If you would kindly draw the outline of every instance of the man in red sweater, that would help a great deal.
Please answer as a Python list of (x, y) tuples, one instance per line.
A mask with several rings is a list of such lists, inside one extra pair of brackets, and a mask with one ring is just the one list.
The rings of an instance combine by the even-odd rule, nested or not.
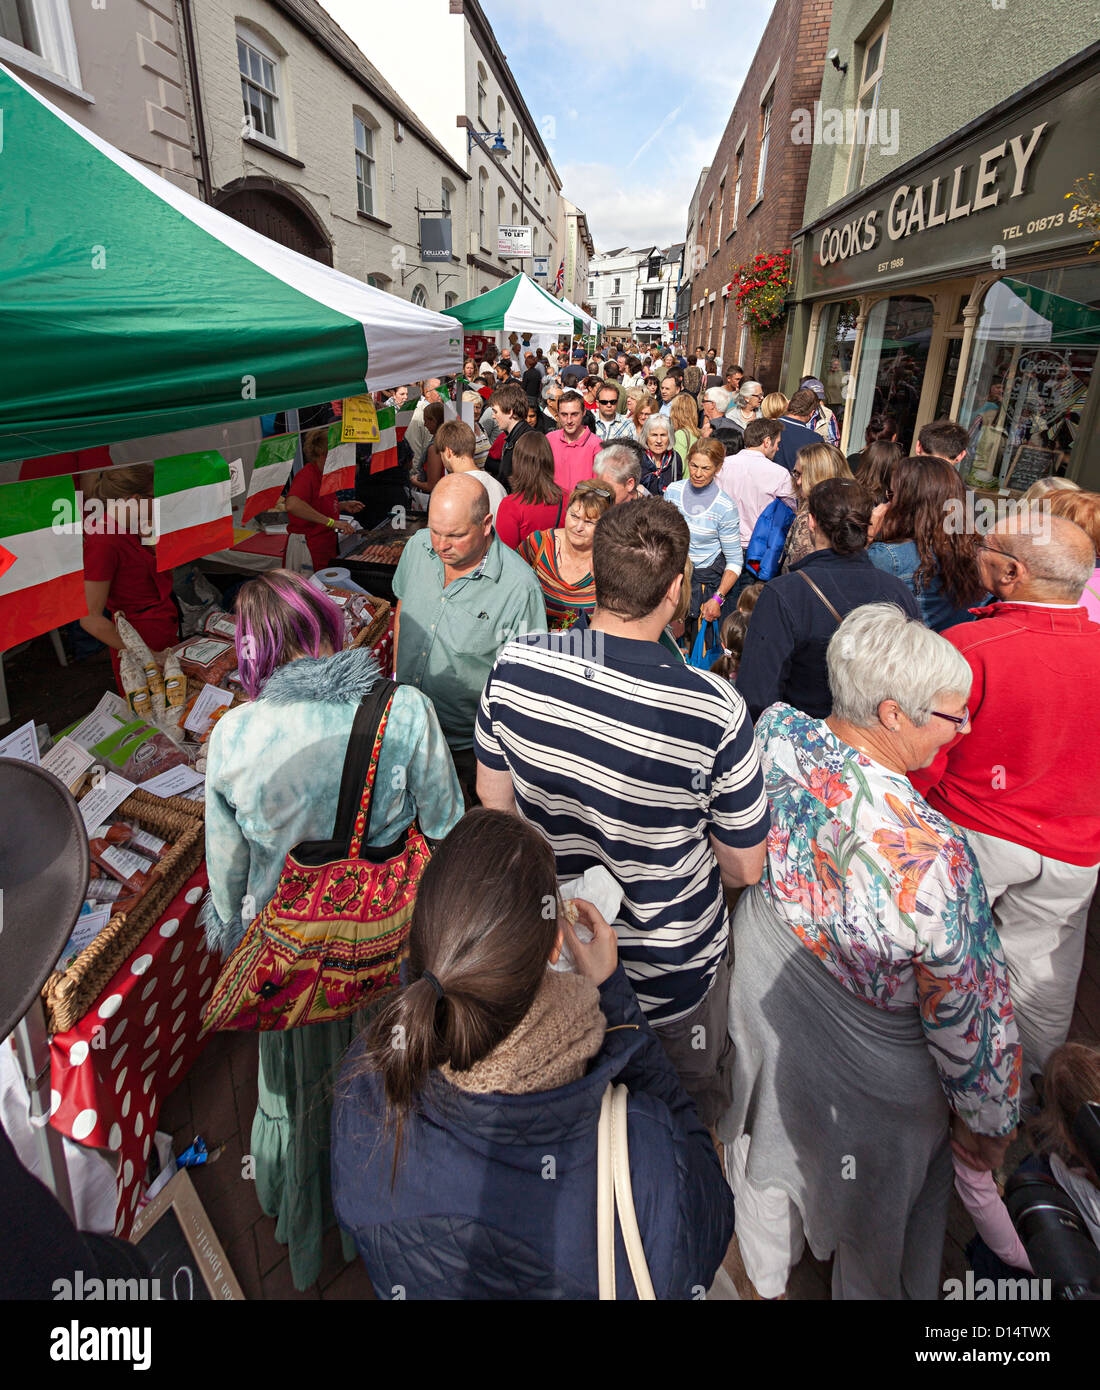
[(942, 635), (961, 651), (973, 671), (973, 685), (969, 705), (972, 733), (946, 746), (929, 768), (914, 772), (910, 778), (931, 804), (964, 830), (979, 864), (1005, 955), (1023, 1051), (1023, 1098), (1031, 1099), (1030, 1078), (1067, 1037), (1082, 960), (1088, 911), (1100, 864), (1100, 727), (1095, 696), (1100, 686), (1100, 630), (1078, 603), (1095, 561), (1091, 541), (1076, 524), (1035, 510), (1001, 522), (980, 549), (983, 579), (998, 601), (979, 611), (978, 621), (950, 628)]

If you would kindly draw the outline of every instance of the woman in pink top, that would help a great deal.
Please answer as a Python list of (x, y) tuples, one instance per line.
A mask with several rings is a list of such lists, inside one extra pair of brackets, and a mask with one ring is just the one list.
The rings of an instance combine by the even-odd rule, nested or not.
[(554, 459), (545, 435), (536, 430), (522, 435), (513, 447), (511, 478), (504, 481), (513, 491), (499, 503), (495, 520), (496, 533), (502, 542), (515, 551), (529, 535), (541, 530), (550, 530), (561, 525), (565, 507), (565, 496), (554, 480)]
[[(1073, 522), (1087, 534), (1092, 542), (1095, 555), (1100, 556), (1100, 493), (1079, 490), (1061, 489), (1049, 494), (1045, 499), (1053, 515), (1064, 517)], [(1080, 599), (1081, 606), (1085, 608), (1091, 621), (1100, 626), (1100, 557)]]

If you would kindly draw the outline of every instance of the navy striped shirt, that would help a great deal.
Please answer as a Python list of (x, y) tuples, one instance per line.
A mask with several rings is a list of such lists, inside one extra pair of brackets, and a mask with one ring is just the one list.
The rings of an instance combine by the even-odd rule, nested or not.
[(534, 634), (511, 641), (501, 652), (483, 691), (475, 732), (476, 758), (490, 769), (511, 772), (518, 811), (545, 834), (554, 849), (559, 877), (575, 877), (597, 863), (605, 866), (623, 889), (623, 902), (616, 923), (621, 958), (645, 1012), (653, 1023), (670, 1023), (689, 1015), (703, 999), (727, 947), (728, 919), (719, 867), (708, 837), (744, 849), (763, 841), (769, 821), (757, 746), (743, 700), (727, 680), (689, 667), (658, 644), (589, 631)]

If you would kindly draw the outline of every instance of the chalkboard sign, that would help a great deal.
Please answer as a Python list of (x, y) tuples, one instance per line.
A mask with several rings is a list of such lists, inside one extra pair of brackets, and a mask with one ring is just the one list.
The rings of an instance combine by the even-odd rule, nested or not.
[(1041, 478), (1053, 474), (1056, 468), (1056, 451), (1052, 449), (1026, 445), (1022, 445), (1017, 448), (1004, 479), (1004, 486), (1023, 492)]
[(150, 1265), (157, 1298), (176, 1301), (243, 1300), (244, 1296), (185, 1168), (178, 1172), (136, 1219), (131, 1237)]

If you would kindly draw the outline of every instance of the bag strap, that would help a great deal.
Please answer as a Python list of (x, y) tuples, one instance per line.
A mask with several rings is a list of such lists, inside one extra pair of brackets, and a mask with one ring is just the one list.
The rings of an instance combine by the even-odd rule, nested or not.
[(597, 1200), (599, 1296), (602, 1301), (616, 1299), (614, 1241), (616, 1208), (636, 1292), (640, 1301), (655, 1301), (656, 1297), (650, 1275), (635, 1211), (629, 1167), (627, 1107), (628, 1091), (625, 1085), (613, 1086), (610, 1082), (603, 1095), (598, 1131)]
[(368, 824), (373, 786), (381, 741), (396, 685), (392, 680), (380, 680), (362, 699), (356, 711), (344, 761), (332, 841), (346, 848), (340, 857), (356, 859)]
[(842, 620), (841, 615), (805, 570), (795, 571), (810, 587), (839, 625)]

